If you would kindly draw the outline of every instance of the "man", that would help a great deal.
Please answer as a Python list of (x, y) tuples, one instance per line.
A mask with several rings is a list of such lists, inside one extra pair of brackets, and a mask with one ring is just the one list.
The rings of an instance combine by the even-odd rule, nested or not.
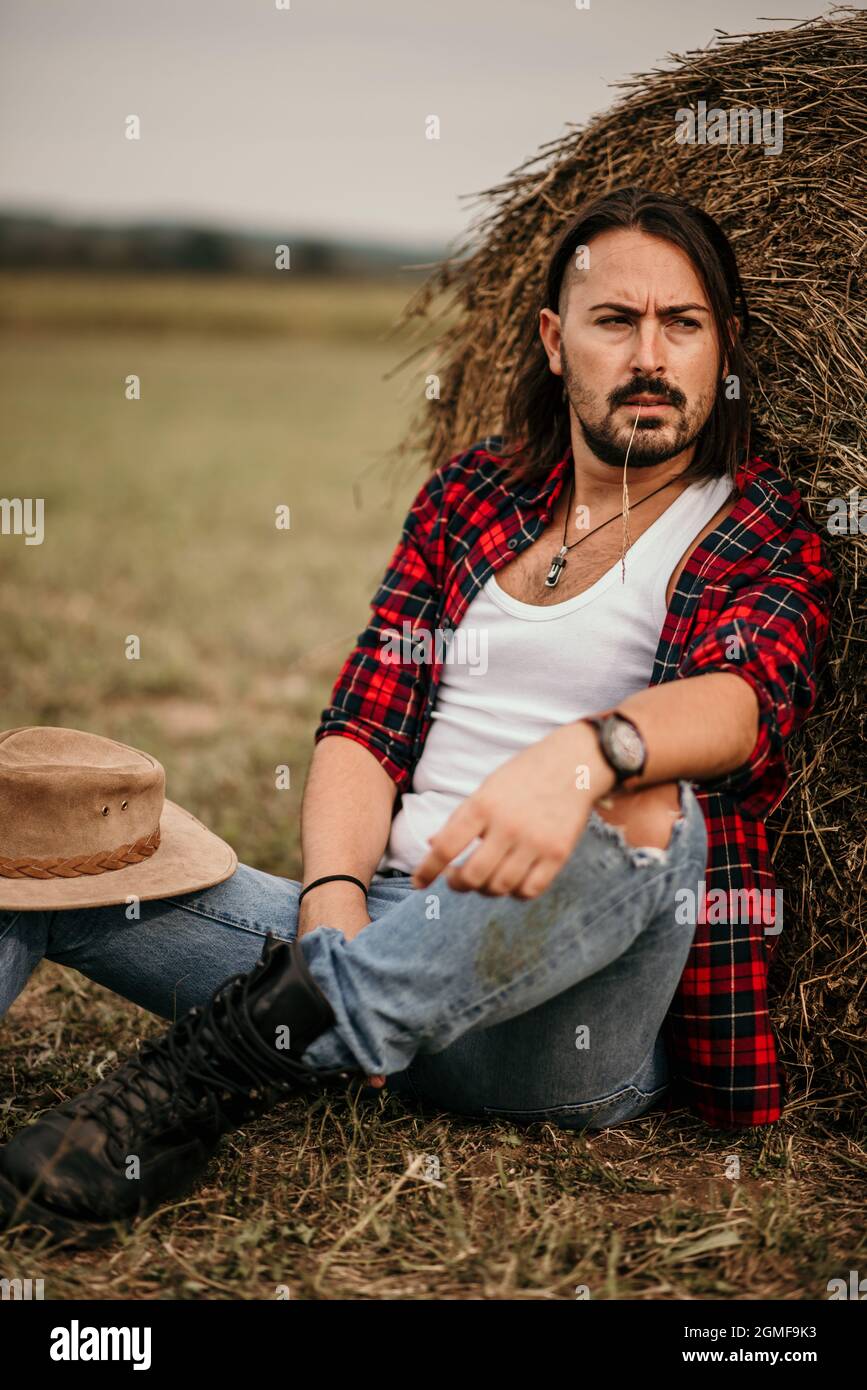
[[(205, 892), (146, 905), (134, 956), (121, 908), (79, 913), (71, 933), (48, 921), (32, 954), (63, 960), (165, 1016), (190, 1008), (170, 1032), (89, 1092), (20, 1132), (0, 1155), (0, 1188), (8, 1216), (99, 1239), (111, 1222), (151, 1206), (196, 1180), (221, 1134), (294, 1090), (341, 1084), (358, 1075), (444, 1109), (597, 1128), (644, 1112), (674, 1087), (710, 1125), (769, 1124), (781, 1114), (781, 1083), (767, 1007), (767, 966), (779, 923), (752, 909), (773, 883), (763, 822), (786, 788), (785, 743), (813, 706), (833, 587), (819, 538), (801, 514), (797, 492), (777, 470), (748, 454), (744, 296), (730, 244), (710, 217), (673, 197), (627, 188), (585, 206), (561, 236), (511, 383), (505, 435), (457, 454), (421, 487), (372, 607), (371, 621), (342, 669), (320, 726), (301, 816), (305, 887), (246, 868)], [(703, 911), (705, 876), (725, 910)], [(127, 1155), (139, 1156), (139, 1181), (124, 1180)]]

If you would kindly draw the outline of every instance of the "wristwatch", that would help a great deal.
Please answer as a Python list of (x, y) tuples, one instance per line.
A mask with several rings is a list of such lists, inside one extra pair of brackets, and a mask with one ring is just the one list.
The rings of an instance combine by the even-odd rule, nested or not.
[(582, 721), (591, 725), (596, 731), (600, 749), (604, 758), (615, 774), (617, 787), (630, 778), (640, 776), (646, 764), (647, 750), (642, 736), (636, 725), (629, 719), (616, 711), (604, 717), (587, 717)]

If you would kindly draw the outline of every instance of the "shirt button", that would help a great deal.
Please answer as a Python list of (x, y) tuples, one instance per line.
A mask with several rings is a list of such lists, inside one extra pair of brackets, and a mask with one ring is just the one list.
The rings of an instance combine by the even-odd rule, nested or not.
[(513, 538), (514, 539), (509, 540), (507, 544), (509, 550), (513, 550), (517, 547), (518, 543), (517, 539)]

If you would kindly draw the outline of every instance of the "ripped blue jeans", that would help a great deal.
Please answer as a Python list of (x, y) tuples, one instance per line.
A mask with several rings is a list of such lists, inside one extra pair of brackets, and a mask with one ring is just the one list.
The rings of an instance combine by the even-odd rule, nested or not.
[[(667, 850), (636, 849), (594, 812), (571, 857), (544, 894), (530, 901), (453, 891), (442, 876), (424, 890), (413, 889), (407, 876), (375, 875), (369, 894), (370, 925), (350, 942), (334, 927), (320, 926), (301, 939), (306, 961), (335, 1011), (335, 1024), (308, 1047), (303, 1059), (316, 1066), (347, 1067), (386, 1076), (388, 1087), (410, 1102), (453, 1113), (528, 1121), (549, 1120), (567, 1129), (598, 1129), (642, 1114), (664, 1096), (670, 1078), (661, 1028), (685, 964), (695, 928), (676, 919), (675, 893), (703, 878), (706, 854), (705, 822), (689, 782), (680, 783), (681, 810)], [(289, 941), (295, 937), (299, 883), (241, 865), (227, 881), (199, 893), (142, 903), (140, 921), (128, 921), (125, 906), (0, 914), (0, 1015), (6, 1011), (42, 958), (60, 962), (163, 1017), (172, 1019), (207, 999), (227, 976), (253, 968), (268, 933)]]

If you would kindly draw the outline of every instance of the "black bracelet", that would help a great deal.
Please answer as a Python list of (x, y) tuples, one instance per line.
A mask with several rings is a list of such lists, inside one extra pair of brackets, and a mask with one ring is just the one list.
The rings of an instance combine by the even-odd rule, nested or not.
[(347, 881), (353, 883), (359, 887), (366, 897), (368, 890), (362, 881), (353, 876), (345, 874), (334, 874), (321, 877), (315, 880), (303, 888), (298, 900), (299, 905), (304, 896), (312, 889), (325, 883), (336, 881)]

